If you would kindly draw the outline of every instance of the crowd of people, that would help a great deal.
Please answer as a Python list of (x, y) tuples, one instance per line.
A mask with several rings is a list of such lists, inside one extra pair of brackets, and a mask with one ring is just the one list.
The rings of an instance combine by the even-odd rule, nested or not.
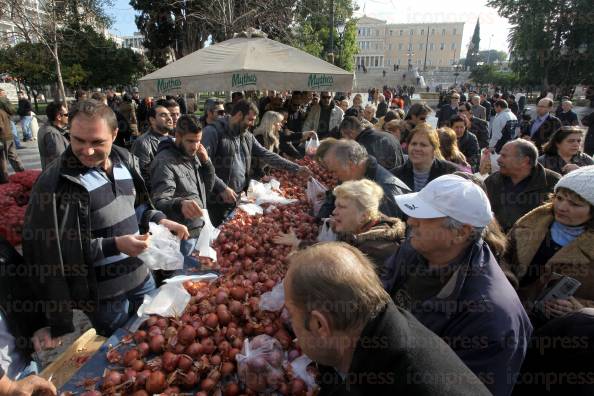
[[(422, 103), (407, 103), (388, 89), (370, 91), (365, 105), (362, 94), (322, 92), (270, 92), (259, 98), (252, 93), (234, 92), (229, 103), (214, 97), (206, 100), (201, 118), (179, 97), (140, 98), (136, 89), (127, 94), (79, 92), (73, 105), (53, 101), (47, 108), (48, 120), (37, 136), (43, 170), (32, 191), (23, 228), (23, 257), (3, 241), (0, 255), (3, 272), (26, 266), (22, 276), (1, 276), (0, 319), (0, 396), (20, 388), (26, 395), (37, 389), (56, 390), (33, 374), (36, 370), (26, 351), (54, 348), (64, 334), (73, 331), (73, 309), (83, 310), (99, 334), (109, 336), (132, 317), (145, 296), (172, 274), (150, 270), (139, 256), (149, 248), (148, 222), (160, 223), (180, 239), (185, 268), (200, 266), (191, 256), (207, 213), (216, 227), (235, 210), (251, 179), (263, 175), (268, 167), (310, 177), (310, 170), (294, 161), (307, 155), (308, 141), (320, 139), (313, 159), (338, 178), (338, 186), (319, 197), (323, 202), (315, 215), (321, 222), (328, 218), (337, 242), (300, 241), (294, 232), (276, 235), (274, 242), (294, 247), (284, 284), (287, 308), (301, 349), (320, 366), (322, 394), (353, 394), (510, 395), (537, 389), (572, 389), (570, 394), (592, 394), (594, 384), (591, 358), (594, 347), (594, 163), (591, 152), (582, 152), (584, 136), (567, 98), (562, 101), (560, 117), (553, 115), (553, 100), (540, 98), (534, 120), (518, 122), (521, 106), (510, 95), (452, 92), (437, 112), (438, 128), (426, 122), (434, 110)], [(11, 105), (0, 97), (0, 126), (4, 152), (13, 165)], [(35, 312), (8, 311), (15, 301), (35, 301)], [(556, 341), (581, 336), (578, 347), (560, 347)], [(549, 379), (566, 367), (578, 380)], [(580, 285), (569, 293), (564, 284)]]

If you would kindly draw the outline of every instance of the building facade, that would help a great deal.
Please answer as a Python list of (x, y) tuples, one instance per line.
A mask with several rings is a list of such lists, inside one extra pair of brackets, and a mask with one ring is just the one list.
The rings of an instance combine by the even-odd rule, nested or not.
[(144, 38), (141, 32), (136, 32), (131, 36), (122, 36), (123, 43), (123, 47), (125, 48), (129, 48), (138, 53), (144, 53), (144, 51), (143, 42)]
[(452, 68), (459, 63), (464, 26), (464, 22), (439, 23), (389, 24), (385, 21), (364, 16), (357, 22), (357, 40), (359, 51), (355, 58), (355, 63), (360, 69), (364, 65), (366, 69), (382, 69), (387, 71), (406, 70), (414, 69), (419, 70), (426, 70)]

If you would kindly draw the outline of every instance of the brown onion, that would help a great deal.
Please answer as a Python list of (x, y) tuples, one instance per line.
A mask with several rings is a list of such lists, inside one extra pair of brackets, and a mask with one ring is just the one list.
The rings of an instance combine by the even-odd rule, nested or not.
[(149, 345), (150, 349), (153, 353), (157, 353), (161, 352), (164, 348), (165, 342), (165, 338), (161, 335), (156, 335), (150, 338), (150, 340)]
[(185, 325), (179, 330), (178, 335), (178, 340), (181, 344), (186, 345), (188, 345), (195, 341), (196, 335), (196, 330), (190, 325)]
[(166, 377), (164, 373), (160, 371), (153, 371), (149, 376), (146, 381), (146, 385), (145, 387), (146, 391), (150, 394), (161, 394), (166, 387)]

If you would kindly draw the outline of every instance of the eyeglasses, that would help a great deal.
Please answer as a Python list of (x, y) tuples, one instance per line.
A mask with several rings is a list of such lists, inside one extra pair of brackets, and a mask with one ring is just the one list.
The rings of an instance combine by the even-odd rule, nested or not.
[(225, 110), (219, 110), (215, 112), (217, 113), (216, 114), (220, 116), (222, 116), (226, 114)]

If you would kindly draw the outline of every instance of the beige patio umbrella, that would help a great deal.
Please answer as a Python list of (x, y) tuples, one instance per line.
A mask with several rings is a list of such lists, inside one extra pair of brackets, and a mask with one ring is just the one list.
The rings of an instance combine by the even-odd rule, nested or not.
[(353, 74), (301, 50), (264, 37), (237, 37), (196, 51), (140, 79), (139, 90), (145, 96), (156, 96), (180, 94), (191, 92), (262, 90), (337, 91), (344, 92), (352, 90)]

